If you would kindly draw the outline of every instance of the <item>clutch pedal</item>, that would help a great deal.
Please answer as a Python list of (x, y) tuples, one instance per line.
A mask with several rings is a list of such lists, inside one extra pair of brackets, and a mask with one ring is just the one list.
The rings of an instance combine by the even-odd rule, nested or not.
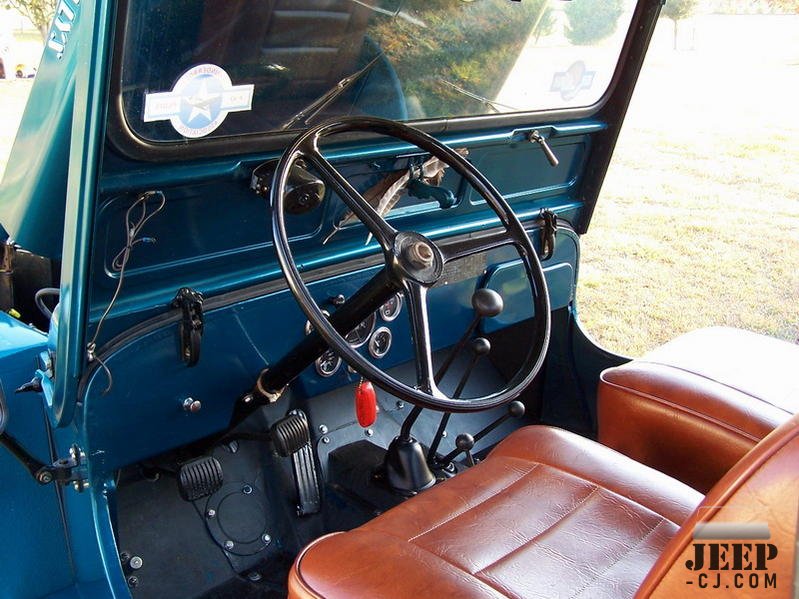
[(273, 443), (278, 454), (284, 457), (291, 457), (298, 500), (296, 513), (300, 516), (318, 513), (321, 506), (320, 492), (315, 462), (310, 439), (310, 434), (307, 417), (301, 410), (294, 410), (286, 416), (272, 425), (270, 432)]
[(204, 456), (185, 463), (180, 467), (177, 477), (178, 486), (181, 497), (187, 501), (194, 501), (211, 495), (220, 489), (223, 484), (223, 471), (220, 463), (214, 456)]

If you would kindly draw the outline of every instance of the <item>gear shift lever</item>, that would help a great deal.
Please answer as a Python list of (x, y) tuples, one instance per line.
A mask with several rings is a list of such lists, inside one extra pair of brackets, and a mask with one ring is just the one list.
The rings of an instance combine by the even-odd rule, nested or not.
[[(460, 398), (474, 368), (479, 359), (489, 353), (491, 349), (491, 345), (489, 341), (482, 337), (476, 337), (471, 343), (472, 356), (470, 364), (464, 372), (452, 396), (454, 398)], [(445, 413), (442, 417), (440, 423), (430, 447), (428, 451), (427, 458), (428, 463), (435, 466), (434, 462), (438, 448), (442, 439), (451, 415), (450, 413)]]
[(463, 349), (480, 322), (482, 318), (494, 317), (500, 314), (504, 308), (504, 303), (500, 294), (495, 291), (488, 288), (481, 288), (476, 290), (471, 299), (472, 306), (475, 312), (475, 316), (464, 334), (455, 346), (454, 346), (444, 362), (438, 370), (435, 376), (436, 383), (440, 382), (454, 361), (457, 356)]
[[(521, 401), (515, 400), (508, 404), (508, 409), (507, 413), (496, 420), (474, 435), (463, 434), (456, 436), (456, 449), (449, 453), (442, 459), (442, 463), (447, 464), (455, 458), (461, 453), (466, 452), (467, 464), (473, 465), (474, 461), (471, 455), (471, 450), (475, 444), (511, 417), (516, 418), (521, 418), (525, 412), (525, 406)], [(468, 448), (469, 443), (472, 443)]]

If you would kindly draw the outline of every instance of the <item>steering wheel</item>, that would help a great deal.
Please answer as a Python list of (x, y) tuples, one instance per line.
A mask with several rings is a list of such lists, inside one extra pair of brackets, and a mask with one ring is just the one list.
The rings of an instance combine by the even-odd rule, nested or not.
[[(488, 409), (515, 400), (532, 381), (542, 366), (548, 345), (550, 330), (549, 298), (544, 274), (535, 249), (526, 231), (508, 204), (482, 173), (458, 153), (418, 129), (393, 121), (367, 117), (348, 117), (322, 123), (300, 134), (282, 156), (275, 171), (270, 193), (273, 235), (278, 260), (291, 292), (310, 322), (329, 347), (365, 378), (396, 397), (424, 408), (453, 412), (470, 412)], [(454, 260), (490, 250), (505, 245), (514, 245), (521, 259), (533, 294), (535, 329), (523, 366), (501, 390), (491, 394), (469, 399), (448, 398), (437, 386), (433, 364), (429, 320), (426, 296), (428, 291), (440, 278), (445, 265)], [(464, 240), (435, 242), (416, 232), (395, 230), (321, 153), (318, 141), (329, 136), (348, 132), (366, 132), (384, 135), (410, 143), (441, 160), (467, 181), (485, 200), (499, 218), (503, 229), (500, 233), (470, 237)], [(302, 279), (290, 248), (284, 216), (284, 201), (289, 173), (299, 159), (311, 164), (373, 235), (383, 251), (385, 264), (382, 269), (328, 318), (314, 299)], [(370, 362), (349, 345), (343, 336), (399, 291), (404, 294), (411, 320), (417, 384), (410, 386), (396, 379)]]

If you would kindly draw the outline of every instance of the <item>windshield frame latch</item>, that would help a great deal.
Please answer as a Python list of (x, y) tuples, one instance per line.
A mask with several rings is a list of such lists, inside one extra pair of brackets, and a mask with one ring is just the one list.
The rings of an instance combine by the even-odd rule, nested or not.
[(196, 366), (200, 358), (201, 342), (204, 329), (204, 320), (203, 305), (204, 297), (202, 293), (188, 287), (184, 287), (179, 289), (171, 305), (175, 308), (179, 308), (182, 313), (179, 327), (181, 344), (181, 358), (188, 367)]

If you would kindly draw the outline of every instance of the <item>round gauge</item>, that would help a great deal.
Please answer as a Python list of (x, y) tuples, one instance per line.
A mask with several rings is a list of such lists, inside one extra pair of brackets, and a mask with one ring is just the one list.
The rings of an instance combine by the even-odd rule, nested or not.
[(402, 306), (402, 297), (400, 294), (396, 294), (382, 305), (379, 310), (382, 319), (387, 322), (393, 321), (400, 313)]
[(316, 360), (315, 365), (317, 373), (324, 377), (330, 377), (338, 370), (342, 363), (341, 357), (336, 354), (331, 350), (328, 350)]
[(369, 342), (369, 352), (373, 357), (378, 359), (381, 358), (387, 354), (391, 346), (392, 340), (392, 332), (386, 327), (380, 327), (373, 334)]
[(354, 348), (360, 347), (368, 341), (371, 334), (374, 329), (376, 322), (376, 314), (374, 312), (345, 336), (346, 341)]
[[(311, 321), (306, 321), (306, 322), (304, 330), (306, 335), (309, 335), (313, 330), (313, 325), (309, 322)], [(322, 310), (322, 312), (326, 318), (330, 318), (330, 313), (326, 310)]]

